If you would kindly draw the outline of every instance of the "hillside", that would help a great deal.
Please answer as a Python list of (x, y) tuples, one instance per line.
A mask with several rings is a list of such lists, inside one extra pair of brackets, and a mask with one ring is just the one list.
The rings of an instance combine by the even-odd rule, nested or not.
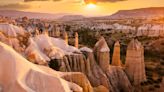
[(144, 8), (129, 10), (121, 10), (110, 16), (107, 16), (107, 18), (113, 19), (117, 19), (132, 18), (153, 18), (160, 17), (164, 17), (164, 7), (153, 7), (149, 8)]
[(13, 10), (0, 10), (0, 16), (4, 16), (16, 18), (18, 17), (22, 17), (26, 16), (30, 18), (45, 19), (57, 19), (67, 14), (63, 13), (59, 14), (43, 13), (32, 12), (28, 12)]

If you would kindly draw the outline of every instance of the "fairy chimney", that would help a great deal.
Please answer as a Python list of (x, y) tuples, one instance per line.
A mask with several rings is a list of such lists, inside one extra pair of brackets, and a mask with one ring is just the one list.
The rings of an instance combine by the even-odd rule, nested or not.
[(127, 50), (126, 56), (125, 69), (130, 79), (134, 85), (141, 85), (139, 84), (143, 81), (146, 81), (145, 67), (144, 60), (144, 48), (138, 40), (134, 40), (134, 38), (129, 44)]
[(54, 25), (53, 36), (56, 37), (60, 37), (60, 27), (56, 25)]
[(68, 44), (68, 36), (66, 31), (64, 31), (63, 34), (63, 39), (64, 39), (66, 44)]
[(112, 65), (117, 66), (121, 66), (122, 62), (121, 64), (120, 55), (120, 45), (118, 40), (114, 45), (114, 48), (112, 60)]
[(75, 36), (75, 47), (78, 48), (78, 33), (76, 31)]
[(109, 54), (110, 50), (104, 38), (105, 37), (100, 37), (99, 41), (95, 44), (94, 51), (96, 58), (96, 60), (99, 65), (104, 72), (107, 70), (108, 70), (110, 58), (109, 55), (110, 57), (110, 52)]

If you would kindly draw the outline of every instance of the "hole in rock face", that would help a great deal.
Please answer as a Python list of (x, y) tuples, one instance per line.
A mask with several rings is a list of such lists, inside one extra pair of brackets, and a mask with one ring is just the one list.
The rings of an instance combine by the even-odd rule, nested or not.
[(54, 59), (49, 62), (49, 67), (57, 71), (59, 71), (61, 65), (60, 64), (58, 59)]

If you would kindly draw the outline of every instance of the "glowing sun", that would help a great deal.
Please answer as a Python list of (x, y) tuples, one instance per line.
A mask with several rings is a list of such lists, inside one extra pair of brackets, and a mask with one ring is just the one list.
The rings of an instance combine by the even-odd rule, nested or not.
[(96, 4), (90, 3), (85, 6), (89, 9), (93, 9), (96, 8)]

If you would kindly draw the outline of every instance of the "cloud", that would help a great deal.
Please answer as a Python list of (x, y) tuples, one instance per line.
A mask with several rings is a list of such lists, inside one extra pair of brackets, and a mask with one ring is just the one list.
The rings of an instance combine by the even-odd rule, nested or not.
[(27, 9), (31, 7), (30, 5), (24, 4), (17, 3), (13, 4), (9, 4), (5, 5), (0, 5), (0, 9), (20, 9), (18, 10), (23, 9)]
[(125, 0), (84, 0), (85, 3), (91, 3), (104, 2), (116, 2), (123, 1), (127, 1)]

